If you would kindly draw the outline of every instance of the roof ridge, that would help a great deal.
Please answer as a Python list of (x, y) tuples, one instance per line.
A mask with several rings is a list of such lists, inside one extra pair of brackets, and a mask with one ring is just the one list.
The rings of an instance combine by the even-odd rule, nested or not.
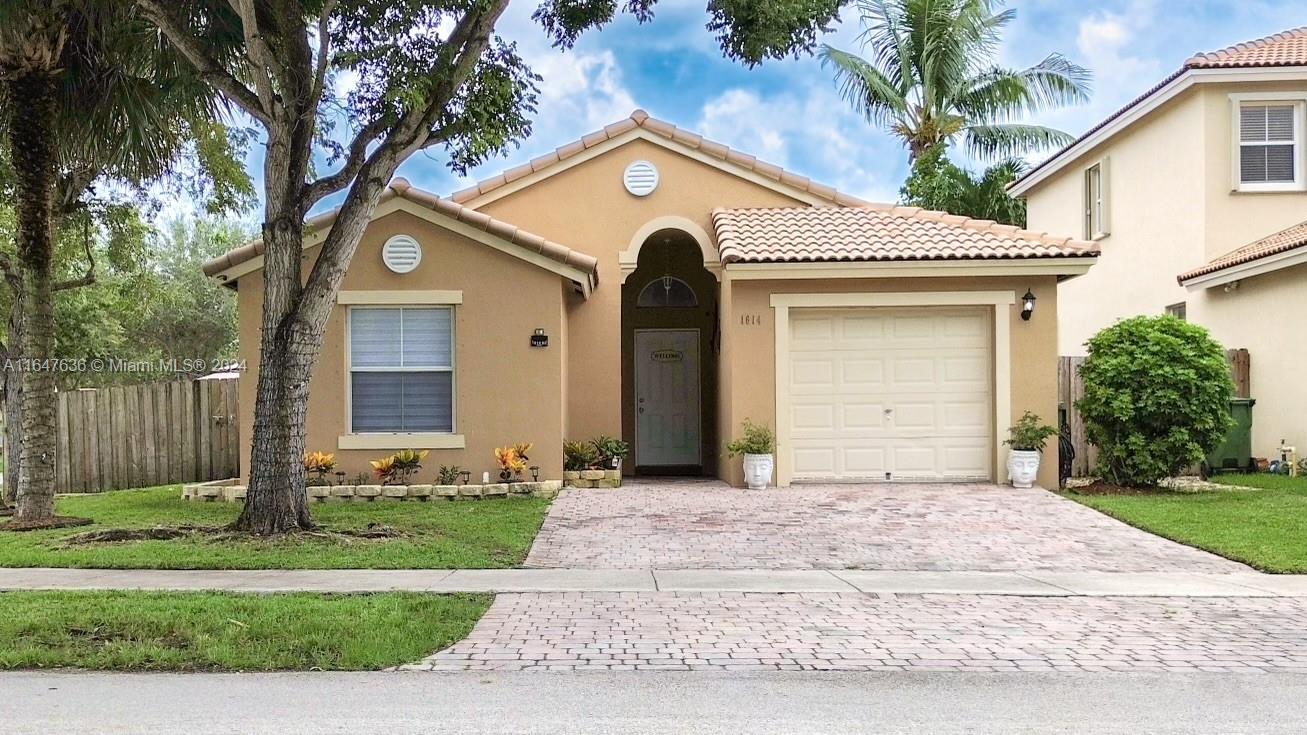
[[(763, 236), (769, 241), (783, 236), (806, 243), (783, 259), (843, 260), (853, 256), (835, 253), (823, 258), (813, 244), (814, 232), (836, 251), (849, 248), (854, 241), (863, 249), (879, 238), (880, 256), (919, 248), (913, 241), (926, 237), (939, 252), (920, 257), (1001, 257), (992, 253), (1015, 248), (1023, 253), (1011, 257), (1064, 256), (1094, 256), (1100, 252), (1096, 243), (1000, 223), (906, 205), (895, 205), (887, 208), (861, 207), (834, 208), (824, 207), (766, 207), (716, 208), (711, 213), (723, 262), (758, 258), (747, 251), (758, 246), (741, 240)], [(894, 220), (923, 223), (914, 227), (890, 224)], [(990, 255), (968, 255), (984, 250)], [(886, 259), (869, 256), (864, 252), (865, 259)], [(830, 245), (841, 240), (844, 245)]]
[(1217, 50), (1196, 52), (1183, 64), (1187, 69), (1192, 63), (1212, 60), (1216, 57), (1260, 48), (1273, 43), (1290, 40), (1298, 36), (1307, 35), (1307, 25), (1286, 29), (1269, 35), (1254, 39), (1242, 41)]
[[(389, 182), (378, 203), (397, 197), (408, 200), (517, 246), (586, 273), (591, 280), (591, 287), (597, 284), (599, 260), (595, 257), (552, 241), (511, 224), (414, 186), (405, 177), (396, 177)], [(206, 276), (212, 277), (230, 268), (258, 257), (264, 253), (263, 239), (259, 238), (203, 263), (202, 270)], [(305, 232), (315, 230), (334, 221), (340, 210), (338, 207), (305, 220)]]
[(654, 117), (642, 108), (636, 107), (629, 116), (535, 158), (526, 163), (509, 169), (450, 194), (448, 199), (458, 203), (467, 202), (524, 177), (550, 167), (607, 141), (639, 128), (736, 166), (841, 206), (859, 206), (867, 202), (790, 171), (671, 123)]

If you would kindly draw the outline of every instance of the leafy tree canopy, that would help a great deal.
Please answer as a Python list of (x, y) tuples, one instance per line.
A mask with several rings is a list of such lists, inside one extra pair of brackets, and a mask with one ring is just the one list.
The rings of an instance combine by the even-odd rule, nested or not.
[(979, 219), (993, 220), (1000, 223), (1025, 227), (1027, 207), (1024, 199), (1011, 196), (1007, 190), (1007, 185), (1020, 176), (1026, 167), (1023, 161), (1015, 158), (1004, 160), (985, 169), (979, 177), (953, 163), (947, 156), (947, 146), (941, 145), (932, 148), (915, 161), (910, 174), (900, 191), (901, 201), (906, 204)]

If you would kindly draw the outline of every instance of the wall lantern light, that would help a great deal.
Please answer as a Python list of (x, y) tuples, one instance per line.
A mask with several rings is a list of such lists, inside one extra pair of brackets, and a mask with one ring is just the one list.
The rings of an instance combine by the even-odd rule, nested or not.
[(1036, 298), (1029, 288), (1022, 298), (1022, 307), (1021, 318), (1027, 321), (1031, 319), (1035, 306)]
[(530, 338), (530, 346), (534, 348), (544, 348), (548, 346), (548, 337), (543, 328), (536, 328)]

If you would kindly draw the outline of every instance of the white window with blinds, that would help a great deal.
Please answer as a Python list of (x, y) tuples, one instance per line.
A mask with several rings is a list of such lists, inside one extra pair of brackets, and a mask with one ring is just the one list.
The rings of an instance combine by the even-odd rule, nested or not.
[(1238, 191), (1271, 191), (1300, 190), (1304, 188), (1303, 114), (1304, 104), (1302, 99), (1254, 99), (1237, 97), (1235, 107), (1235, 125), (1236, 151), (1234, 178)]
[(351, 307), (349, 314), (350, 431), (354, 434), (381, 433), (452, 433), (454, 429), (454, 356), (453, 308), (449, 307)]

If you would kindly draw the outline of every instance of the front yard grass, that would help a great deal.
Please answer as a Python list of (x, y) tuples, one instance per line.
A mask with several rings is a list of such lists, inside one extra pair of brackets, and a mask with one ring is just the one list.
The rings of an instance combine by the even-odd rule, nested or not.
[(72, 535), (104, 529), (226, 525), (236, 518), (239, 504), (183, 501), (177, 485), (57, 499), (57, 514), (94, 519), (94, 525), (46, 531), (0, 533), (0, 567), (154, 568), (167, 569), (500, 568), (517, 566), (524, 558), (547, 512), (549, 500), (534, 498), (512, 498), (472, 501), (391, 502), (320, 504), (312, 506), (313, 519), (331, 530), (361, 529), (372, 523), (391, 526), (403, 535), (390, 539), (291, 537), (266, 540), (247, 538), (215, 540), (199, 536), (179, 539), (113, 542), (72, 545), (65, 542)]
[(1072, 490), (1064, 493), (1067, 497), (1146, 531), (1244, 563), (1263, 571), (1275, 573), (1307, 573), (1307, 478), (1257, 474), (1253, 475), (1220, 475), (1212, 479), (1230, 489), (1202, 491), (1158, 491), (1133, 494), (1105, 495), (1079, 494)]
[(198, 593), (25, 591), (0, 593), (0, 669), (75, 667), (88, 669), (181, 671), (372, 670), (413, 662), (465, 637), (490, 603), (490, 595), (439, 595), (396, 593), (358, 595)]

